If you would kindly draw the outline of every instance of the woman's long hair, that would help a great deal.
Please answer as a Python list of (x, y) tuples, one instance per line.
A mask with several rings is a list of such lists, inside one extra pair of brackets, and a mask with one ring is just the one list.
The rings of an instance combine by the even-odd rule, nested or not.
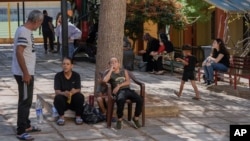
[(164, 33), (160, 33), (159, 35), (161, 43), (162, 41), (165, 47), (165, 49), (168, 53), (173, 51), (173, 45), (168, 39), (167, 35)]
[(219, 45), (219, 51), (223, 52), (224, 53), (229, 56), (229, 51), (227, 49), (223, 40), (219, 38), (215, 39), (215, 40)]

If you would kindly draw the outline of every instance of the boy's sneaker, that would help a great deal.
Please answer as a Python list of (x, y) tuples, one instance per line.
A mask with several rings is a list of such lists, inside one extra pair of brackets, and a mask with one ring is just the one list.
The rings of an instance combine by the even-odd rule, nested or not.
[(122, 127), (122, 121), (117, 120), (116, 127), (117, 129), (121, 129)]
[(132, 123), (136, 129), (141, 127), (141, 123), (140, 125), (139, 120), (135, 120), (135, 118), (133, 118), (132, 121)]

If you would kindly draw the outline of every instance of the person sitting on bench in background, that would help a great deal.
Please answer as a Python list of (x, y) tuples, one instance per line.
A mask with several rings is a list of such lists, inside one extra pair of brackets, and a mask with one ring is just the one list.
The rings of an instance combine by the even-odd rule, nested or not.
[(211, 63), (211, 65), (205, 65), (204, 68), (205, 77), (207, 82), (207, 85), (211, 85), (213, 83), (214, 71), (215, 70), (225, 72), (227, 72), (230, 65), (230, 60), (229, 62), (230, 56), (230, 55), (222, 39), (216, 39), (213, 41), (212, 48), (216, 49), (215, 50), (214, 52), (217, 54), (214, 54), (214, 57), (210, 56), (209, 57), (210, 60), (214, 62), (215, 63)]

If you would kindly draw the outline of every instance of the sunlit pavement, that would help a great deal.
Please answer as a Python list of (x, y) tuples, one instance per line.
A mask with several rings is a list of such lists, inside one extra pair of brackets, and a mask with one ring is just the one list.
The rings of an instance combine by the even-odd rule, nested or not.
[[(201, 94), (202, 100), (198, 101), (192, 100), (194, 93), (190, 83), (186, 82), (182, 97), (178, 98), (173, 94), (174, 90), (178, 90), (181, 76), (178, 74), (171, 75), (168, 71), (165, 75), (154, 75), (134, 70), (134, 75), (146, 84), (146, 94), (154, 96), (154, 102), (160, 104), (166, 103), (172, 105), (178, 106), (180, 110), (179, 117), (146, 117), (146, 126), (139, 129), (134, 129), (129, 123), (125, 122), (122, 130), (115, 130), (115, 123), (113, 123), (111, 129), (106, 128), (106, 123), (104, 122), (92, 125), (85, 124), (76, 126), (72, 119), (68, 119), (65, 126), (58, 126), (53, 122), (45, 119), (43, 124), (39, 125), (42, 129), (42, 132), (36, 133), (32, 133), (36, 141), (42, 141), (91, 140), (105, 141), (108, 140), (125, 140), (148, 141), (152, 140), (186, 141), (229, 141), (229, 124), (250, 124), (250, 110), (249, 94), (250, 90), (245, 85), (239, 86), (239, 90), (234, 90), (229, 84), (220, 82), (218, 86), (206, 87), (197, 82), (199, 90)], [(17, 85), (11, 72), (12, 46), (0, 46), (0, 141), (11, 141), (16, 140), (15, 134), (17, 110)], [(35, 80), (35, 86), (33, 104), (30, 115), (32, 123), (36, 124), (36, 119), (34, 106), (37, 94), (48, 94), (53, 93), (53, 81), (55, 73), (61, 71), (59, 54), (44, 54), (43, 46), (36, 46), (37, 50), (37, 62)], [(94, 89), (94, 82), (95, 64), (84, 62), (76, 62), (74, 70), (80, 73), (82, 82), (82, 93), (93, 93)]]

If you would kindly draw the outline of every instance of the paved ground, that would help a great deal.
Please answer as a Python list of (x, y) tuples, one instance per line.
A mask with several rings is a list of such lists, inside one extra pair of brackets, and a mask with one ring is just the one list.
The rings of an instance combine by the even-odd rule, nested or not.
[[(67, 120), (66, 125), (62, 127), (57, 126), (55, 123), (47, 120), (41, 125), (42, 132), (32, 134), (37, 141), (42, 141), (91, 140), (100, 140), (104, 141), (108, 140), (135, 141), (167, 141), (229, 141), (229, 124), (250, 124), (250, 103), (248, 99), (250, 90), (242, 86), (237, 90), (233, 90), (232, 87), (225, 83), (219, 83), (220, 86), (215, 86), (208, 88), (198, 83), (198, 86), (201, 93), (202, 101), (195, 101), (191, 99), (194, 94), (190, 83), (186, 83), (182, 98), (178, 99), (173, 93), (174, 90), (178, 90), (180, 81), (180, 74), (173, 75), (167, 74), (160, 76), (153, 75), (142, 72), (134, 71), (134, 72), (137, 78), (145, 82), (146, 86), (146, 92), (159, 98), (154, 99), (156, 104), (162, 102), (178, 106), (180, 109), (180, 115), (177, 117), (154, 117), (146, 118), (146, 126), (137, 130), (133, 128), (129, 124), (125, 122), (123, 130), (118, 131), (114, 128), (108, 129), (105, 123), (101, 123), (93, 125), (84, 124), (80, 126), (76, 126), (71, 119)], [(0, 46), (0, 133), (0, 141), (11, 141), (16, 140), (15, 136), (17, 105), (17, 86), (10, 71), (11, 62), (12, 48), (8, 46)], [(34, 106), (36, 98), (36, 94), (48, 94), (53, 92), (53, 78), (56, 72), (61, 70), (59, 58), (59, 54), (43, 54), (43, 50), (41, 46), (37, 46), (38, 55), (35, 82), (35, 92), (33, 106), (30, 117), (33, 123), (36, 123)], [(83, 87), (82, 91), (86, 93), (93, 93), (95, 64), (83, 62), (77, 62), (74, 69), (81, 74)]]

